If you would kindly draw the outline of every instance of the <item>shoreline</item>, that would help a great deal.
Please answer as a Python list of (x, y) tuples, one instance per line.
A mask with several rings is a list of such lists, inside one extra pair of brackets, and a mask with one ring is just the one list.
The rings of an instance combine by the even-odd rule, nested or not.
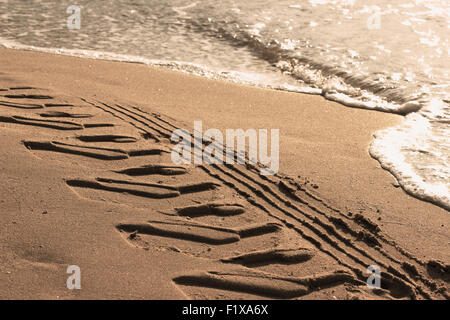
[[(12, 87), (17, 84), (47, 89), (65, 96), (93, 99), (107, 99), (111, 101), (128, 101), (148, 112), (160, 113), (169, 119), (174, 119), (190, 131), (195, 120), (202, 120), (206, 128), (216, 128), (223, 131), (228, 128), (280, 128), (280, 173), (288, 176), (303, 184), (308, 190), (347, 214), (360, 214), (371, 221), (375, 221), (384, 234), (420, 259), (449, 261), (450, 253), (441, 247), (448, 243), (450, 218), (447, 211), (437, 206), (409, 196), (403, 190), (392, 185), (395, 180), (389, 173), (381, 168), (376, 160), (370, 157), (368, 150), (375, 131), (395, 125), (401, 121), (401, 116), (362, 109), (348, 108), (318, 96), (256, 88), (217, 80), (206, 79), (160, 68), (136, 64), (86, 59), (35, 52), (0, 49), (0, 87)], [(17, 181), (5, 183), (3, 191), (7, 196), (11, 215), (18, 221), (25, 221), (16, 208), (18, 201), (12, 192), (14, 186), (27, 195), (27, 187)], [(7, 142), (10, 136), (16, 142), (31, 134), (14, 130), (0, 122), (3, 140)], [(17, 230), (8, 230), (9, 221), (2, 221), (3, 236), (7, 241), (6, 248), (18, 246), (17, 240), (7, 240), (14, 238)], [(7, 146), (13, 154), (23, 154), (17, 142)], [(102, 297), (99, 282), (97, 288), (84, 297)], [(24, 233), (30, 228), (45, 228), (37, 222), (38, 227), (34, 227), (24, 224), (18, 232)], [(61, 227), (56, 238), (69, 234), (71, 230)], [(2, 154), (1, 163), (11, 164), (10, 155)], [(44, 193), (41, 200), (53, 204), (52, 196)], [(21, 160), (28, 166), (36, 159), (32, 157)], [(11, 166), (6, 177), (13, 178), (15, 166)], [(66, 225), (63, 216), (58, 216), (54, 222)], [(70, 193), (64, 192), (66, 200), (76, 208), (76, 204), (69, 201)], [(81, 205), (87, 209), (91, 205), (101, 208), (98, 204), (87, 203)], [(167, 296), (174, 296), (172, 289), (166, 288)], [(65, 204), (57, 201), (54, 205), (61, 209)], [(16, 296), (24, 298), (28, 295), (16, 291)], [(35, 265), (30, 268), (20, 265), (31, 274)], [(53, 237), (45, 235), (50, 247)], [(143, 288), (139, 297), (148, 297)], [(2, 290), (0, 296), (6, 297), (7, 293)], [(87, 263), (93, 264), (93, 260), (86, 258)], [(70, 217), (75, 224), (77, 217)], [(123, 267), (128, 264), (120, 259)], [(25, 284), (30, 278), (21, 281)]]
[[(408, 194), (420, 200), (439, 206), (445, 210), (449, 211), (448, 193), (445, 189), (445, 185), (429, 184), (426, 176), (420, 176), (417, 170), (409, 169), (411, 164), (397, 159), (403, 159), (404, 155), (401, 151), (405, 146), (398, 146), (394, 153), (388, 149), (392, 142), (388, 143), (387, 150), (382, 140), (407, 140), (414, 132), (402, 137), (398, 136), (402, 131), (402, 129), (415, 126), (414, 122), (408, 125), (408, 120), (404, 119), (409, 115), (419, 115), (422, 109), (433, 108), (427, 104), (410, 101), (402, 104), (388, 103), (375, 95), (367, 102), (352, 97), (345, 94), (337, 93), (332, 89), (305, 87), (293, 87), (288, 90), (289, 84), (281, 85), (271, 85), (267, 83), (251, 80), (237, 79), (232, 76), (225, 75), (221, 72), (209, 70), (207, 66), (176, 61), (172, 62), (125, 55), (99, 51), (71, 49), (61, 49), (29, 46), (1, 39), (3, 48), (9, 49), (59, 55), (89, 60), (136, 64), (158, 69), (162, 68), (171, 71), (212, 80), (229, 82), (234, 84), (268, 90), (276, 90), (285, 91), (297, 94), (320, 95), (325, 99), (347, 107), (399, 115), (404, 117), (402, 123), (374, 132), (374, 138), (371, 144), (369, 152), (370, 156), (379, 162), (381, 167), (393, 175), (402, 189)], [(383, 138), (386, 134), (391, 137)], [(421, 152), (419, 149), (414, 151)]]

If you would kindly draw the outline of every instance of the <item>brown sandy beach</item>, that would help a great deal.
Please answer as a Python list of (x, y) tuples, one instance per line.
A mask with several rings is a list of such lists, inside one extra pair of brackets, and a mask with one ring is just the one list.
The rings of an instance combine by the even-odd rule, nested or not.
[[(408, 195), (395, 185), (395, 179), (369, 156), (368, 149), (374, 131), (399, 123), (401, 116), (345, 107), (321, 97), (261, 89), (196, 77), (163, 69), (134, 64), (83, 59), (41, 53), (0, 49), (0, 180), (0, 299), (202, 299), (252, 298), (325, 299), (448, 299), (450, 226), (448, 211)], [(170, 134), (176, 128), (192, 129), (194, 120), (202, 120), (205, 128), (280, 128), (280, 168), (278, 176), (262, 178), (256, 168), (243, 166), (174, 166), (170, 161)], [(382, 290), (370, 290), (365, 286), (366, 267), (377, 264), (382, 269)], [(68, 265), (80, 266), (82, 290), (67, 290)]]

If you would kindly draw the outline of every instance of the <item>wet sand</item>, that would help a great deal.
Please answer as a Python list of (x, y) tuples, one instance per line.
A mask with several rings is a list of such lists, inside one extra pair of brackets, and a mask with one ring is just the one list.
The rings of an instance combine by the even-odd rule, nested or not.
[[(375, 131), (399, 123), (401, 116), (344, 107), (321, 97), (261, 89), (200, 78), (159, 68), (135, 64), (89, 60), (41, 53), (0, 49), (0, 111), (1, 169), (0, 270), (0, 298), (52, 299), (135, 298), (139, 299), (236, 298), (335, 299), (448, 298), (449, 229), (450, 219), (446, 210), (411, 197), (395, 186), (395, 179), (368, 155), (368, 147)], [(280, 167), (278, 176), (261, 177), (256, 166), (174, 166), (170, 157), (170, 134), (176, 128), (192, 129), (194, 120), (202, 120), (204, 128), (280, 129)], [(365, 286), (368, 265), (379, 265), (382, 271), (382, 289), (373, 291)], [(82, 271), (81, 290), (67, 290), (68, 265), (78, 265)]]

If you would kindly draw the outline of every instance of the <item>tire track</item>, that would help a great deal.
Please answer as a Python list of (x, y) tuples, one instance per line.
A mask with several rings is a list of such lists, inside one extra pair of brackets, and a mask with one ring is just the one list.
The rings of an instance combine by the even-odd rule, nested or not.
[[(395, 248), (401, 256), (412, 260), (416, 263), (422, 264), (420, 260), (403, 250), (399, 250), (399, 246), (377, 234), (374, 235), (370, 228), (363, 230), (356, 231), (349, 227), (345, 220), (354, 222), (354, 219), (350, 219), (340, 211), (328, 205), (321, 199), (315, 196), (303, 189), (302, 191), (310, 198), (326, 207), (329, 210), (340, 215), (340, 217), (332, 217), (303, 199), (297, 196), (295, 198), (299, 203), (326, 219), (330, 224), (326, 223), (315, 215), (306, 213), (307, 218), (320, 225), (326, 230), (322, 231), (310, 224), (303, 222), (303, 224), (309, 227), (317, 235), (324, 238), (336, 248), (343, 253), (347, 252), (338, 243), (344, 243), (364, 257), (368, 258), (395, 274), (398, 277), (417, 288), (420, 294), (427, 298), (432, 297), (418, 285), (406, 274), (383, 262), (380, 258), (376, 259), (367, 253), (367, 248), (360, 248), (349, 243), (353, 242), (341, 234), (336, 229), (336, 227), (343, 229), (354, 238), (353, 240), (361, 240), (371, 246), (384, 257), (394, 263), (400, 264), (403, 269), (408, 268), (409, 263), (402, 262), (381, 249), (382, 245), (380, 241)], [(257, 181), (236, 167), (228, 166), (242, 177), (248, 179), (262, 187), (264, 191), (269, 192), (274, 196), (276, 200), (281, 202), (305, 216), (305, 209), (292, 204), (291, 201), (284, 199), (267, 185)], [(159, 116), (149, 119), (150, 113), (145, 116), (138, 113), (143, 111), (138, 108), (134, 107), (134, 111), (130, 111), (134, 118), (140, 118), (140, 122), (149, 121), (145, 125), (150, 127), (159, 121), (158, 126), (160, 130), (166, 130), (168, 136), (171, 131), (177, 127)], [(435, 288), (434, 282), (429, 280), (422, 276), (418, 276), (419, 280), (423, 282), (427, 287)], [(352, 254), (352, 259), (356, 262), (362, 265), (368, 266), (370, 264), (364, 264), (361, 258)], [(260, 196), (263, 192), (255, 188), (250, 188), (252, 192)], [(263, 199), (271, 205), (275, 204), (275, 200)], [(281, 185), (286, 187), (287, 183), (281, 181)], [(331, 240), (330, 236), (336, 237), (337, 241)], [(243, 179), (233, 177), (236, 182)], [(283, 212), (288, 215), (293, 215), (286, 210)], [(239, 193), (249, 196), (251, 193)], [(217, 178), (217, 174), (212, 174), (213, 177)], [(268, 178), (264, 177), (273, 184)], [(230, 182), (226, 183), (230, 186)]]
[[(277, 223), (278, 228), (286, 228), (294, 231), (302, 238), (307, 240), (319, 251), (330, 257), (339, 265), (352, 271), (360, 283), (368, 279), (365, 270), (369, 265), (376, 264), (384, 269), (382, 277), (385, 289), (390, 291), (391, 295), (398, 298), (406, 297), (430, 299), (437, 295), (448, 298), (448, 294), (433, 280), (427, 277), (427, 264), (402, 248), (393, 240), (386, 238), (377, 225), (358, 214), (351, 218), (302, 186), (293, 179), (277, 174), (271, 177), (259, 175), (261, 165), (251, 163), (245, 154), (244, 158), (245, 166), (230, 165), (198, 166), (194, 170), (198, 168), (245, 198), (251, 205), (260, 210)], [(155, 185), (133, 181), (104, 178), (91, 179), (77, 179), (65, 180), (69, 186), (132, 194), (149, 198), (157, 199), (195, 192), (213, 190), (218, 183), (210, 182), (197, 184), (173, 186), (164, 190), (164, 186), (157, 191)], [(80, 98), (89, 105), (133, 126), (146, 139), (150, 138), (161, 144), (164, 139), (169, 140), (174, 129), (180, 129), (170, 120), (164, 119), (161, 115), (144, 111), (137, 107), (128, 107), (124, 105), (99, 102), (93, 102)], [(133, 156), (160, 154), (162, 149), (136, 150), (113, 149), (83, 146), (52, 141), (45, 142), (33, 141), (25, 141), (24, 145), (31, 149), (76, 154), (106, 160), (126, 159)], [(272, 260), (279, 262), (305, 258), (304, 254), (272, 249), (260, 252), (248, 252), (241, 255), (222, 259), (222, 263), (233, 263), (237, 261), (244, 267)], [(74, 122), (41, 119), (18, 116), (0, 116), (0, 121), (13, 123), (33, 125), (62, 130), (77, 130), (115, 125), (98, 123), (79, 124)], [(242, 207), (228, 203), (222, 206), (204, 204), (174, 208), (175, 214), (181, 217), (198, 217), (212, 215), (221, 215), (226, 217), (243, 213)], [(188, 173), (184, 167), (160, 163), (134, 167), (128, 167), (114, 172), (134, 177), (144, 175), (176, 175)], [(196, 234), (185, 231), (170, 231), (166, 221), (163, 229), (160, 223), (154, 221), (146, 224), (122, 224), (117, 227), (122, 232), (129, 232), (133, 228), (144, 234), (175, 235), (192, 239)], [(53, 107), (53, 105), (21, 103), (19, 99), (49, 99), (54, 97), (37, 94), (7, 94), (2, 96), (19, 102), (0, 101), (0, 105), (8, 108), (31, 109)], [(105, 142), (128, 143), (136, 142), (135, 138), (122, 135), (78, 135), (77, 139), (84, 142)], [(235, 233), (240, 237), (257, 232), (253, 229), (227, 229), (209, 226), (208, 231)], [(57, 111), (44, 114), (44, 118), (55, 117), (88, 118), (84, 115)], [(55, 106), (73, 106), (72, 104), (54, 103)], [(189, 227), (201, 229), (197, 224)], [(270, 228), (266, 225), (255, 229)], [(187, 226), (186, 222), (176, 228)], [(235, 158), (241, 157), (235, 153)]]

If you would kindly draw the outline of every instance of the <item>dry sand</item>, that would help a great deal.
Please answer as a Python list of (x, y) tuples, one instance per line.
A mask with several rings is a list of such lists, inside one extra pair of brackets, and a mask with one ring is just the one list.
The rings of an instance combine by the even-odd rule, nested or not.
[[(367, 154), (373, 132), (402, 121), (400, 116), (344, 107), (321, 97), (266, 90), (206, 79), (142, 65), (81, 59), (40, 53), (0, 49), (0, 115), (0, 195), (0, 299), (224, 299), (229, 298), (358, 299), (448, 299), (450, 219), (448, 211), (409, 196), (393, 185), (395, 179)], [(192, 129), (194, 120), (202, 120), (205, 128), (257, 128), (280, 128), (280, 175), (263, 178), (252, 166), (173, 166), (168, 151), (172, 147), (168, 139), (174, 128)], [(382, 290), (369, 290), (365, 284), (368, 265), (379, 265), (382, 271)], [(81, 270), (81, 290), (67, 290), (68, 265), (78, 265)]]

